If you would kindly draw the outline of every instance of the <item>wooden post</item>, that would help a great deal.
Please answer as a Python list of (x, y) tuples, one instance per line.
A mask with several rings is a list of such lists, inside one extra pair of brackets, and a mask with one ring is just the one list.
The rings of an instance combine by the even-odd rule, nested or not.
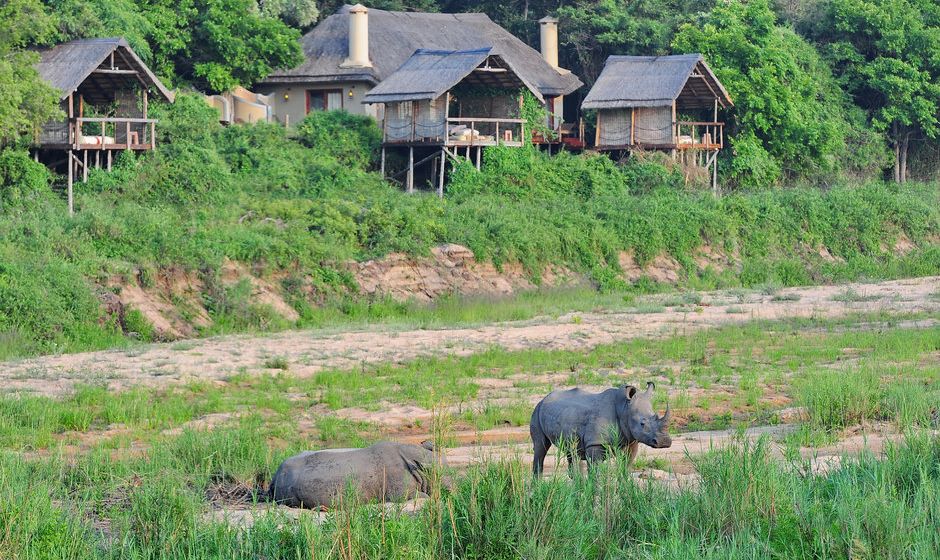
[(68, 143), (71, 147), (75, 142), (73, 127), (74, 123), (73, 122), (74, 115), (73, 102), (73, 95), (71, 92), (68, 97), (68, 118), (69, 120), (67, 129), (68, 139)]
[(148, 91), (146, 87), (144, 87), (142, 95), (142, 102), (143, 118), (146, 119), (148, 118)]
[(128, 121), (124, 124), (126, 124), (126, 136), (125, 140), (126, 144), (126, 149), (130, 149), (131, 146), (130, 141), (130, 122)]
[(383, 179), (387, 176), (385, 174), (386, 158), (386, 149), (384, 144), (381, 149), (380, 171)]
[(70, 148), (67, 152), (68, 171), (67, 184), (68, 211), (70, 216), (74, 214), (73, 205), (73, 170), (74, 168), (73, 153)]
[(446, 163), (446, 148), (442, 148), (440, 157), (441, 159), (439, 171), (438, 186), (438, 194), (439, 198), (443, 198), (444, 184), (444, 178)]
[(150, 126), (150, 141), (151, 149), (155, 149), (156, 145), (155, 127), (155, 123), (151, 121)]
[(418, 104), (416, 101), (412, 101), (412, 128), (411, 141), (414, 142), (416, 138), (416, 122), (417, 118)]
[(100, 156), (101, 150), (96, 150), (95, 155), (95, 164), (96, 168), (100, 169), (101, 168), (100, 161)]
[(83, 183), (86, 183), (88, 178), (88, 149), (83, 150), (83, 161), (82, 165), (83, 171)]
[(718, 194), (717, 179), (717, 174), (718, 154), (717, 150), (714, 154), (712, 166), (712, 189), (715, 196), (719, 195)]
[[(450, 94), (448, 90), (445, 95), (444, 120), (445, 127), (444, 130), (444, 136), (443, 140), (445, 146), (449, 139), (449, 112)], [(441, 162), (445, 161), (443, 158)], [(442, 158), (444, 157), (442, 153)]]
[(598, 110), (596, 114), (596, 119), (595, 142), (595, 148), (600, 146), (601, 122), (601, 115), (602, 111)]
[(406, 184), (407, 192), (412, 193), (414, 189), (414, 147), (409, 145), (409, 157), (407, 177)]
[(482, 147), (477, 147), (476, 162), (476, 168), (479, 172), (481, 168), (481, 155)]
[[(383, 110), (382, 132), (382, 136), (383, 142), (387, 142), (387, 111)], [(383, 151), (384, 154), (384, 148)]]
[(636, 114), (636, 107), (631, 107), (631, 131), (630, 142), (631, 146), (635, 144)]
[(672, 128), (671, 126), (672, 145), (675, 147), (671, 150), (671, 154), (674, 160), (675, 159), (676, 153), (675, 145), (676, 147), (678, 139), (676, 111), (676, 101), (674, 100), (672, 104)]
[(112, 150), (107, 150), (107, 170), (109, 173), (112, 169)]

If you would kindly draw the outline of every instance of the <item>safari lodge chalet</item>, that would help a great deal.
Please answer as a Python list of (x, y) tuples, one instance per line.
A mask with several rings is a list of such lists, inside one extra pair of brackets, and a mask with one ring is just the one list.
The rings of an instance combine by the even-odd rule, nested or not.
[(172, 102), (174, 96), (138, 57), (122, 37), (71, 41), (40, 52), (40, 61), (36, 67), (41, 78), (59, 91), (63, 117), (44, 124), (35, 136), (33, 149), (36, 159), (58, 169), (65, 168), (68, 182), (68, 199), (70, 214), (73, 209), (72, 184), (79, 175), (85, 181), (90, 167), (111, 167), (116, 152), (125, 150), (142, 151), (154, 150), (156, 143), (156, 121), (148, 117), (148, 104), (151, 92), (166, 101)]
[(406, 149), (408, 156), (405, 184), (409, 192), (414, 190), (415, 153), (424, 157), (419, 163), (431, 162), (436, 176), (438, 193), (442, 195), (445, 169), (448, 158), (455, 160), (463, 155), (479, 169), (483, 147), (500, 145), (518, 147), (529, 141), (524, 120), (518, 117), (522, 101), (521, 91), (528, 90), (538, 101), (545, 102), (539, 90), (516, 71), (511, 63), (488, 48), (453, 51), (419, 49), (403, 65), (364, 96), (364, 103), (378, 104), (383, 115), (382, 170), (384, 175), (387, 149)]
[[(393, 179), (406, 174), (405, 188), (414, 189), (414, 167), (440, 189), (440, 152), (444, 146), (453, 156), (458, 145), (464, 157), (468, 156), (466, 143), (473, 143), (469, 157), (480, 155), (473, 150), (484, 142), (514, 145), (523, 141), (521, 123), (510, 120), (519, 116), (518, 93), (524, 87), (544, 103), (549, 113), (549, 128), (560, 133), (575, 127), (564, 124), (564, 99), (583, 84), (571, 72), (558, 66), (558, 20), (544, 17), (540, 22), (541, 54), (481, 13), (435, 13), (403, 12), (369, 9), (360, 4), (342, 6), (300, 39), (305, 59), (297, 68), (274, 72), (254, 88), (272, 99), (274, 118), (285, 124), (296, 123), (313, 110), (340, 110), (373, 116), (384, 130), (384, 142), (390, 165), (404, 159), (404, 151), (411, 157), (407, 168), (388, 174)], [(527, 131), (529, 141), (561, 141), (556, 139), (532, 138), (532, 131)], [(464, 126), (466, 139), (455, 135)]]
[(609, 152), (647, 150), (667, 151), (686, 165), (703, 167), (710, 173), (713, 188), (717, 188), (717, 154), (724, 146), (724, 123), (719, 120), (719, 111), (733, 106), (729, 95), (700, 54), (664, 56), (609, 56), (602, 72), (582, 103), (581, 109), (597, 111), (595, 149)]

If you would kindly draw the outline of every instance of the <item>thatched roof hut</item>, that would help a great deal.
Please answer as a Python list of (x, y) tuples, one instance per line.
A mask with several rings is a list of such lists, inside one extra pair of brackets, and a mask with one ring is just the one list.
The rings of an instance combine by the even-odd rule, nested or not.
[(418, 49), (460, 51), (490, 48), (492, 54), (502, 57), (544, 96), (567, 95), (582, 85), (579, 79), (569, 72), (558, 70), (549, 65), (537, 51), (492, 21), (487, 15), (479, 13), (454, 14), (408, 12), (398, 12), (375, 9), (368, 9), (368, 48), (371, 67), (343, 67), (348, 55), (349, 31), (349, 12), (352, 7), (347, 5), (325, 19), (301, 39), (305, 62), (294, 69), (272, 73), (263, 83), (268, 84), (297, 82), (314, 83), (361, 81), (374, 85), (384, 80), (400, 67)]
[(419, 49), (399, 68), (363, 97), (367, 103), (387, 103), (405, 101), (432, 100), (439, 98), (459, 83), (466, 85), (504, 89), (514, 95), (519, 89), (526, 88), (542, 101), (541, 91), (517, 72), (510, 63), (498, 55), (492, 55), (492, 47), (474, 50), (454, 51)]
[(582, 109), (607, 109), (633, 107), (653, 107), (670, 106), (675, 102), (686, 108), (711, 108), (716, 100), (722, 108), (733, 106), (730, 97), (700, 54), (686, 54), (666, 56), (610, 56), (601, 74), (582, 103)]
[(141, 82), (168, 101), (173, 102), (174, 94), (168, 90), (122, 38), (97, 38), (75, 40), (40, 51), (40, 62), (35, 66), (42, 79), (60, 91), (63, 100), (81, 87), (84, 98), (90, 103), (106, 102), (112, 99), (114, 91), (138, 86)]
[(730, 96), (700, 54), (665, 56), (610, 56), (601, 74), (582, 103), (581, 108), (598, 110), (595, 144), (600, 149), (618, 150), (629, 149), (662, 149), (673, 150), (700, 149), (715, 151), (723, 147), (723, 124), (717, 121), (719, 109), (733, 106)]

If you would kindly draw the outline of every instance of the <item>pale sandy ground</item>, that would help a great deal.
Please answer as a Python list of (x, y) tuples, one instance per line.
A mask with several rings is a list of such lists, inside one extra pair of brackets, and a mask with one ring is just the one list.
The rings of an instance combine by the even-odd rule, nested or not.
[[(195, 380), (222, 380), (238, 372), (256, 373), (266, 371), (263, 363), (273, 355), (287, 360), (291, 376), (304, 377), (327, 368), (348, 368), (380, 362), (401, 362), (424, 356), (466, 355), (495, 347), (516, 350), (533, 348), (554, 349), (579, 349), (620, 340), (678, 334), (700, 329), (761, 319), (806, 318), (830, 318), (856, 313), (886, 312), (893, 313), (940, 312), (940, 276), (922, 278), (846, 285), (793, 288), (779, 291), (776, 296), (793, 295), (796, 301), (773, 301), (772, 296), (755, 293), (705, 292), (700, 307), (654, 309), (655, 312), (575, 313), (520, 322), (495, 323), (477, 327), (409, 331), (384, 328), (336, 332), (308, 330), (256, 336), (229, 336), (144, 346), (134, 349), (47, 356), (0, 364), (0, 391), (61, 395), (80, 383), (103, 383), (116, 390), (136, 385), (158, 386)], [(868, 301), (835, 301), (849, 289)], [(657, 296), (644, 300), (646, 307), (669, 296)]]

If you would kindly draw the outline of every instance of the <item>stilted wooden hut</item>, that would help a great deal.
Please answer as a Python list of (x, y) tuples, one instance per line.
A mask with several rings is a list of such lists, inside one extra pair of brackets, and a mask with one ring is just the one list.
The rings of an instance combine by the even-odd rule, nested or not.
[(156, 145), (155, 125), (157, 121), (148, 117), (148, 102), (151, 91), (164, 100), (173, 102), (174, 96), (138, 57), (123, 38), (75, 40), (43, 51), (37, 69), (40, 77), (60, 91), (60, 104), (65, 117), (44, 124), (35, 136), (35, 158), (55, 168), (65, 167), (68, 179), (69, 210), (72, 211), (72, 185), (77, 175), (86, 180), (91, 166), (110, 168), (116, 151), (129, 150), (140, 151), (153, 150)]
[[(409, 192), (414, 191), (414, 171), (416, 167), (427, 163), (433, 166), (439, 195), (443, 195), (444, 176), (447, 159), (467, 158), (479, 168), (483, 147), (500, 145), (518, 147), (531, 140), (531, 136), (526, 136), (525, 121), (519, 117), (523, 90), (529, 90), (540, 102), (544, 100), (539, 90), (504, 58), (493, 53), (490, 47), (472, 50), (418, 50), (398, 69), (365, 95), (364, 103), (379, 104), (383, 114), (382, 171), (385, 175), (386, 153), (390, 150), (407, 151), (408, 165), (400, 174), (406, 174), (405, 185)], [(415, 162), (416, 152), (420, 160)]]
[(717, 155), (724, 145), (724, 123), (719, 120), (719, 110), (733, 106), (729, 95), (700, 54), (666, 56), (610, 56), (601, 74), (582, 103), (582, 110), (597, 110), (595, 149), (605, 151), (666, 150), (690, 165), (705, 167), (711, 174), (712, 184), (716, 189), (717, 175)]

